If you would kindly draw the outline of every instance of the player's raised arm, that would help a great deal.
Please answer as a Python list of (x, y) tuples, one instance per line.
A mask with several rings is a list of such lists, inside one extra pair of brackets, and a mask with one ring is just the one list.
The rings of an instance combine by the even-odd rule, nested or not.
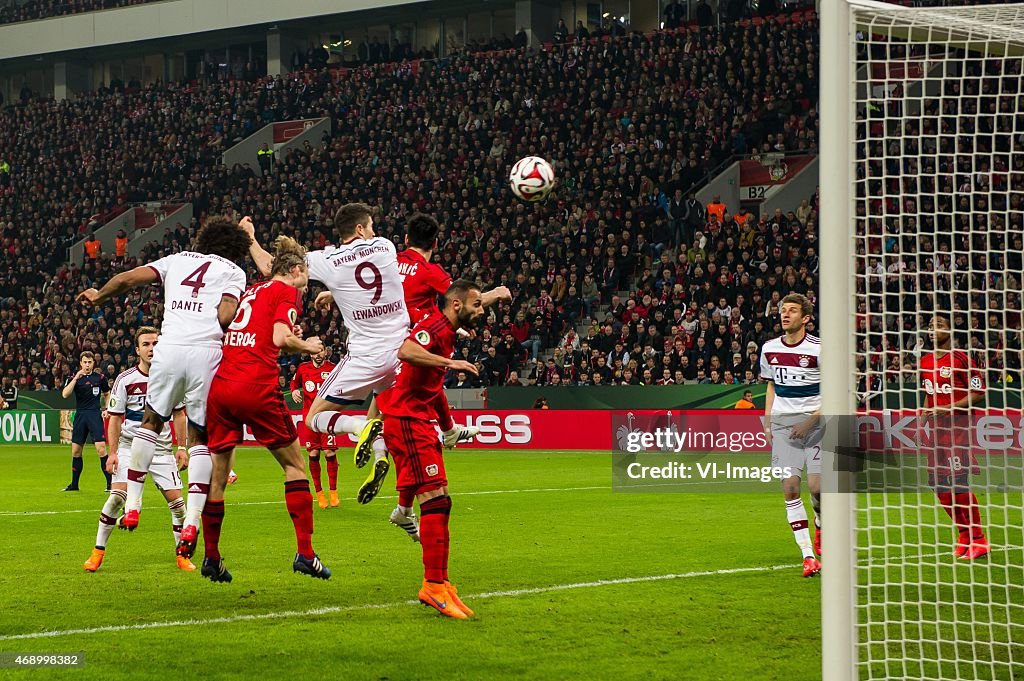
[(398, 358), (402, 361), (418, 366), (427, 367), (435, 367), (467, 372), (475, 375), (479, 375), (474, 364), (461, 360), (457, 360), (439, 355), (433, 354), (411, 339), (406, 339), (398, 352)]
[(251, 218), (246, 216), (239, 222), (239, 227), (245, 231), (252, 239), (249, 250), (250, 256), (253, 260), (259, 272), (264, 276), (270, 276), (273, 263), (273, 255), (265, 250), (257, 241), (255, 237), (255, 229)]
[(158, 271), (149, 265), (144, 265), (114, 276), (101, 289), (90, 288), (78, 294), (76, 301), (88, 305), (97, 306), (111, 298), (143, 285), (155, 283), (161, 279)]
[(505, 286), (499, 286), (491, 290), (481, 294), (482, 304), (484, 308), (489, 307), (498, 302), (504, 301), (506, 302), (511, 301), (512, 296), (510, 290)]

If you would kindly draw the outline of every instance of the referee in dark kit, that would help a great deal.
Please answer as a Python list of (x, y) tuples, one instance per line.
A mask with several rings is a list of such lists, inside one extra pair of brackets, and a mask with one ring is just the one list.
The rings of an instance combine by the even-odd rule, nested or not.
[(107, 378), (94, 370), (95, 360), (93, 353), (85, 350), (80, 356), (80, 369), (62, 390), (63, 398), (69, 398), (74, 392), (76, 403), (76, 410), (73, 423), (72, 436), (72, 481), (63, 491), (78, 491), (80, 475), (83, 469), (83, 449), (87, 438), (91, 438), (97, 450), (102, 470), (106, 480), (106, 491), (110, 490), (111, 476), (107, 469), (106, 437), (101, 409), (105, 410), (110, 390)]

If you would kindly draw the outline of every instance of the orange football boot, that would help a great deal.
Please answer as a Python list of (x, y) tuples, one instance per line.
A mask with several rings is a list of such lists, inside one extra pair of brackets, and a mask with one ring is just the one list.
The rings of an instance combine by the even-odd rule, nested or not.
[(803, 565), (803, 577), (811, 577), (820, 573), (822, 567), (820, 562), (813, 557), (804, 558)]
[(423, 585), (419, 592), (418, 597), (421, 603), (435, 609), (442, 614), (446, 616), (458, 619), (465, 619), (469, 617), (460, 609), (456, 605), (444, 583), (435, 583), (424, 580)]
[(105, 553), (105, 549), (100, 549), (94, 548), (91, 553), (89, 558), (83, 565), (84, 569), (89, 572), (96, 572), (100, 567), (103, 561)]
[(455, 585), (450, 582), (446, 581), (445, 586), (448, 592), (450, 598), (457, 608), (469, 616), (473, 616), (475, 613), (467, 606), (464, 603), (459, 596)]

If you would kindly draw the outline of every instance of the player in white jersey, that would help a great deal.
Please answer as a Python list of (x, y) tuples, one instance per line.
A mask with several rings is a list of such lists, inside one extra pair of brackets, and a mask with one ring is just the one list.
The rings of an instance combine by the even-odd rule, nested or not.
[[(791, 293), (781, 300), (780, 317), (784, 335), (766, 342), (761, 348), (760, 369), (761, 378), (768, 382), (764, 425), (767, 438), (772, 448), (772, 466), (789, 470), (790, 474), (782, 480), (788, 520), (803, 557), (803, 577), (809, 577), (820, 573), (821, 565), (814, 552), (820, 555), (820, 507), (821, 445), (824, 429), (821, 419), (820, 370), (820, 339), (807, 333), (805, 328), (814, 310), (808, 299), (801, 294)], [(801, 478), (805, 471), (814, 511), (815, 535), (813, 546), (809, 534), (807, 513), (801, 495)]]
[(206, 444), (205, 425), (206, 402), (213, 376), (221, 360), (223, 334), (237, 312), (239, 298), (246, 285), (246, 274), (236, 263), (244, 259), (251, 242), (249, 234), (227, 217), (215, 217), (208, 220), (198, 232), (192, 250), (176, 253), (115, 276), (99, 290), (89, 289), (79, 294), (78, 301), (98, 306), (110, 298), (142, 285), (162, 283), (164, 291), (164, 313), (160, 343), (155, 350), (144, 416), (133, 440), (128, 475), (128, 492), (123, 525), (133, 531), (138, 525), (144, 481), (154, 456), (158, 437), (176, 404), (185, 402), (188, 417), (189, 467), (188, 507), (178, 552), (189, 559), (194, 551), (201, 515), (209, 489), (212, 464)]
[[(326, 309), (332, 299), (341, 311), (349, 334), (348, 352), (325, 382), (306, 415), (306, 426), (312, 431), (330, 435), (347, 433), (359, 435), (354, 452), (355, 465), (360, 468), (369, 463), (371, 451), (374, 459), (372, 471), (357, 493), (358, 502), (366, 505), (376, 497), (390, 468), (385, 445), (381, 437), (382, 423), (375, 399), (371, 400), (366, 418), (337, 413), (348, 405), (361, 403), (369, 396), (378, 394), (392, 385), (399, 366), (397, 351), (409, 334), (409, 320), (407, 278), (400, 270), (396, 249), (391, 241), (375, 235), (371, 207), (361, 203), (343, 205), (335, 215), (335, 224), (341, 247), (306, 253), (310, 279), (323, 282), (330, 290), (317, 296), (315, 307)], [(414, 238), (406, 237), (406, 244), (415, 248), (428, 261), (437, 239), (438, 223), (428, 215), (412, 215), (407, 226)], [(472, 439), (480, 429), (454, 423), (442, 436), (446, 447), (454, 447), (457, 442)], [(270, 271), (272, 257), (254, 239), (250, 253), (262, 274)], [(508, 287), (501, 286), (483, 294), (484, 307), (512, 299)], [(405, 301), (400, 312), (399, 297)], [(243, 221), (242, 228), (253, 228)]]
[[(95, 572), (103, 562), (107, 541), (116, 523), (127, 496), (128, 479), (127, 475), (132, 441), (141, 424), (146, 400), (151, 364), (159, 333), (155, 327), (143, 326), (136, 331), (135, 340), (138, 365), (123, 372), (115, 379), (108, 404), (109, 421), (108, 436), (112, 451), (107, 463), (112, 478), (111, 493), (101, 511), (95, 546), (84, 566), (86, 571)], [(175, 548), (178, 544), (185, 515), (185, 502), (181, 494), (182, 484), (177, 472), (187, 464), (185, 446), (178, 446), (177, 458), (172, 453), (171, 426), (165, 423), (157, 441), (157, 451), (150, 468), (151, 479), (167, 501), (172, 518), (172, 530)], [(184, 443), (186, 435), (186, 419), (183, 403), (175, 407), (172, 417), (175, 435), (180, 443)], [(184, 570), (196, 570), (195, 566), (186, 558), (176, 555), (177, 566)]]
[[(319, 393), (307, 412), (305, 424), (311, 431), (333, 435), (344, 433), (357, 434), (356, 459), (365, 463), (373, 451), (375, 456), (373, 496), (390, 468), (381, 434), (382, 424), (373, 408), (367, 418), (340, 413), (348, 406), (364, 402), (367, 397), (380, 393), (393, 385), (399, 365), (398, 350), (408, 335), (409, 321), (395, 247), (391, 240), (375, 235), (371, 208), (365, 204), (353, 203), (342, 206), (335, 216), (334, 224), (341, 245), (335, 248), (307, 252), (306, 259), (310, 279), (324, 283), (342, 313), (348, 332), (348, 351), (323, 384)], [(253, 240), (250, 252), (261, 273), (269, 273), (273, 257)]]

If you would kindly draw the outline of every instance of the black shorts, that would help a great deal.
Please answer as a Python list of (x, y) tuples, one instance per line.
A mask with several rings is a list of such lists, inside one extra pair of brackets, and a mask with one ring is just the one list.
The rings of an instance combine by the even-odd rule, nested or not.
[(99, 411), (89, 410), (84, 411), (76, 411), (73, 422), (72, 435), (71, 439), (72, 443), (79, 445), (85, 445), (88, 436), (94, 443), (101, 442), (106, 442), (106, 437), (103, 425), (103, 420)]

